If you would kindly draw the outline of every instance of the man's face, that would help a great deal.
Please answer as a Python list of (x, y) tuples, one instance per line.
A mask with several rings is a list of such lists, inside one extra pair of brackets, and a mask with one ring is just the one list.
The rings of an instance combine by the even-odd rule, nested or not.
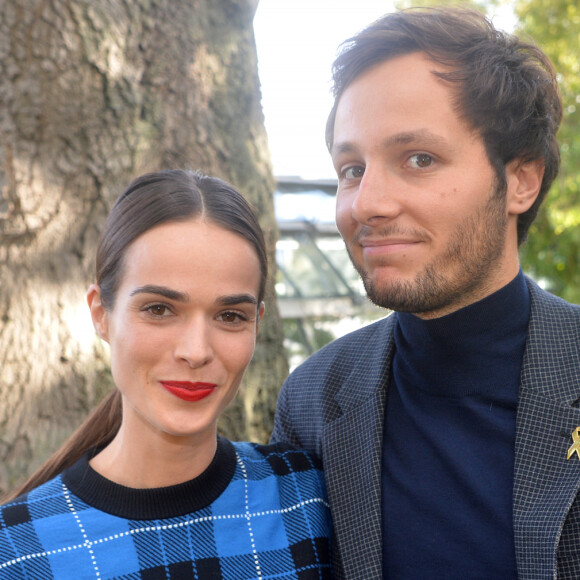
[(363, 279), (369, 297), (379, 305), (429, 318), (441, 316), (487, 296), (513, 279), (518, 271), (516, 216), (508, 208), (505, 194), (518, 186), (509, 172), (505, 184), (500, 184), (488, 159), (482, 139), (457, 115), (450, 86), (431, 72), (444, 69), (420, 53), (413, 53), (381, 63), (362, 74), (343, 93), (337, 107), (331, 154), (338, 177), (337, 224), (353, 262)]

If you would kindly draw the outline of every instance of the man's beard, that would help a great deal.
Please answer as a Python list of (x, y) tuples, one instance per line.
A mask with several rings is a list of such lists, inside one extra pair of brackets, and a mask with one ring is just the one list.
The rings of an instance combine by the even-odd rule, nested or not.
[(434, 258), (432, 262), (426, 265), (418, 272), (413, 280), (396, 280), (386, 283), (373, 280), (366, 271), (363, 264), (356, 264), (349, 249), (350, 258), (362, 279), (366, 291), (371, 301), (379, 306), (401, 312), (420, 313), (436, 312), (448, 308), (456, 303), (464, 303), (466, 295), (486, 295), (477, 291), (484, 288), (497, 265), (504, 250), (508, 220), (506, 210), (506, 185), (496, 179), (492, 193), (486, 205), (457, 225), (443, 254)]

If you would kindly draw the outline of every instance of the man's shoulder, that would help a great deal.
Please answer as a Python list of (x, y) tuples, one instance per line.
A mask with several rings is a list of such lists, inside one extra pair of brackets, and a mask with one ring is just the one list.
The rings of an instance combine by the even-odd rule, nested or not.
[(572, 304), (567, 302), (561, 298), (543, 289), (535, 282), (529, 278), (526, 279), (530, 293), (531, 301), (531, 314), (532, 322), (537, 322), (550, 321), (557, 323), (561, 320), (567, 321), (572, 324), (576, 324), (580, 323), (580, 305)]
[[(569, 303), (539, 288), (535, 283), (528, 281), (531, 300), (531, 308), (522, 381), (534, 385), (534, 389), (548, 396), (575, 402), (579, 396), (580, 374), (578, 370), (580, 359), (580, 306)], [(550, 381), (538, 381), (538, 377), (550, 377)]]
[(297, 368), (293, 374), (310, 373), (315, 368), (326, 368), (337, 363), (350, 366), (360, 359), (370, 360), (377, 357), (382, 357), (392, 338), (395, 315), (390, 315), (382, 319), (347, 334), (328, 344), (312, 355)]
[(397, 315), (392, 315), (333, 341), (311, 356), (290, 374), (283, 386), (279, 398), (272, 441), (289, 441), (321, 456), (321, 435), (323, 426), (340, 416), (344, 411), (345, 405), (352, 408), (374, 394), (383, 382), (393, 348), (393, 330)]

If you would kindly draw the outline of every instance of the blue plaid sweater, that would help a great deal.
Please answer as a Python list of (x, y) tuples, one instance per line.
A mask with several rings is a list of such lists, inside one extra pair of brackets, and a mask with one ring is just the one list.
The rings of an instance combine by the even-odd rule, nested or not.
[(176, 486), (154, 489), (132, 489), (115, 484), (90, 469), (88, 455), (54, 479), (0, 508), (0, 579), (20, 580), (81, 579), (155, 580), (160, 579), (212, 579), (231, 580), (254, 579), (294, 579), (303, 580), (330, 578), (330, 544), (331, 524), (321, 471), (315, 460), (305, 452), (281, 444), (265, 446), (248, 443), (233, 443), (219, 437), (217, 455), (206, 471), (194, 480)]

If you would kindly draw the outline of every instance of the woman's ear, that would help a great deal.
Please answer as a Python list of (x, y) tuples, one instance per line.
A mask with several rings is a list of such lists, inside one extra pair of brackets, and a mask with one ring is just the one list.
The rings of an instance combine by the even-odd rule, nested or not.
[(92, 283), (87, 292), (87, 302), (90, 310), (94, 328), (99, 337), (108, 342), (108, 316), (107, 311), (103, 305), (101, 299), (100, 287)]
[(261, 321), (265, 311), (265, 304), (262, 300), (258, 308), (258, 311), (256, 323), (256, 331), (258, 330), (260, 322)]
[(527, 162), (517, 159), (506, 165), (507, 195), (507, 210), (509, 214), (518, 215), (527, 211), (534, 203), (539, 193), (542, 183), (544, 172), (544, 165), (541, 159)]

